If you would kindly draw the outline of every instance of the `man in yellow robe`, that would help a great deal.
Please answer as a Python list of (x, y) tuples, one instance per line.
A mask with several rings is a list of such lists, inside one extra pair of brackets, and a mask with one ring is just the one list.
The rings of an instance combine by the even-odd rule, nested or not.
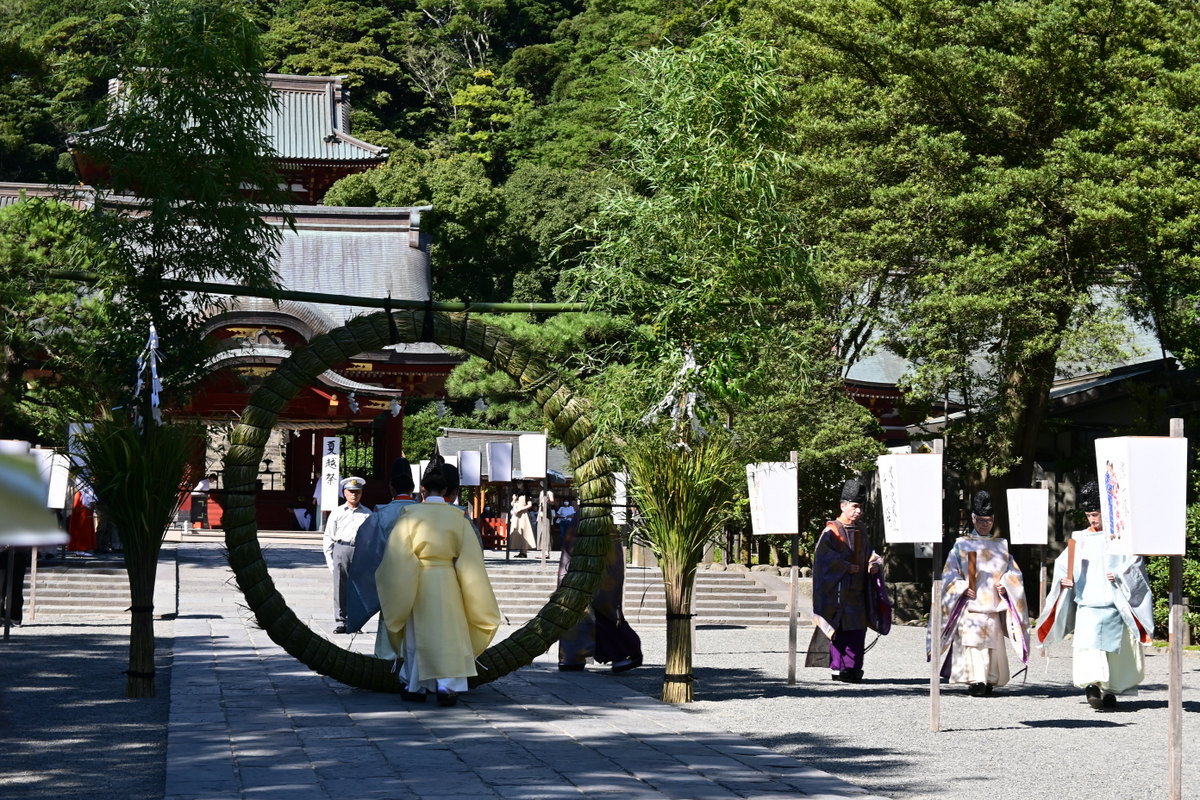
[(462, 510), (450, 504), (458, 488), (457, 475), (450, 475), (440, 466), (430, 469), (422, 479), (425, 502), (408, 507), (391, 530), (376, 580), (385, 632), (394, 651), (405, 656), (400, 672), (405, 700), (423, 701), (428, 694), (436, 693), (440, 705), (453, 706), (459, 693), (467, 691), (469, 677), (477, 675), (475, 658), (488, 647), (502, 619), (485, 567), (479, 538)]

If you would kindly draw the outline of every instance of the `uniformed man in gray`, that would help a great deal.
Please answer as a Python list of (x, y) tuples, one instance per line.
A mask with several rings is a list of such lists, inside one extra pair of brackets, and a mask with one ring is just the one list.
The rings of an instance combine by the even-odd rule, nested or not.
[(356, 538), (359, 527), (369, 518), (372, 512), (360, 503), (365, 482), (361, 477), (346, 477), (340, 485), (346, 502), (329, 514), (324, 531), (324, 551), (327, 564), (333, 576), (335, 633), (346, 633), (346, 603), (350, 565), (353, 559)]

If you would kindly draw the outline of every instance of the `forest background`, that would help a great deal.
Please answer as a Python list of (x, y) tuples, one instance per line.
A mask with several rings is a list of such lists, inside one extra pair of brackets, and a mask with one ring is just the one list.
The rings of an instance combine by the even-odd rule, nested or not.
[[(493, 320), (541, 351), (595, 400), (597, 424), (618, 438), (632, 436), (648, 411), (689, 409), (695, 426), (729, 431), (741, 463), (799, 457), (804, 521), (829, 515), (838, 483), (880, 451), (874, 419), (841, 390), (847, 366), (883, 346), (913, 365), (902, 383), (917, 415), (950, 397), (969, 410), (950, 430), (948, 457), (970, 487), (1028, 486), (1053, 379), (1121, 357), (1129, 319), (1148, 326), (1186, 366), (1199, 354), (1197, 233), (1200, 216), (1200, 37), (1195, 9), (1183, 2), (868, 0), (726, 0), (704, 3), (651, 0), (364, 0), (289, 0), (243, 4), (216, 0), (11, 0), (0, 9), (0, 181), (74, 183), (67, 136), (96, 126), (108, 79), (122, 73), (129, 40), (153, 7), (231, 8), (254, 24), (263, 71), (347, 76), (354, 135), (391, 150), (387, 165), (333, 186), (327, 205), (428, 205), (436, 297), (448, 300), (586, 300), (591, 314)], [(6, 434), (58, 431), (63, 411), (95, 400), (11, 381), (52, 333), (24, 298), (72, 296), (69, 288), (29, 283), (29, 264), (62, 266), (81, 251), (61, 245), (63, 231), (14, 238), (9, 225), (6, 252), (6, 310), (6, 392), (0, 392)], [(410, 408), (413, 430), (446, 425), (541, 429), (538, 409), (475, 359), (454, 372), (445, 416), (432, 405)], [(74, 369), (97, 344), (85, 325), (55, 351)], [(1160, 434), (1166, 425), (1151, 403), (1138, 427)]]

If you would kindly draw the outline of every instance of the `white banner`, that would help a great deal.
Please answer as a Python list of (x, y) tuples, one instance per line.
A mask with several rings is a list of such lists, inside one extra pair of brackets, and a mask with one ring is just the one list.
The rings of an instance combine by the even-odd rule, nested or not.
[(48, 487), (47, 498), (47, 508), (61, 509), (67, 506), (68, 502), (69, 474), (69, 461), (66, 456), (49, 449), (33, 448), (30, 452), (36, 457), (41, 477)]
[(322, 445), (320, 491), (318, 499), (319, 511), (325, 512), (336, 509), (341, 498), (340, 483), (340, 437), (323, 437)]
[(753, 535), (770, 535), (774, 534), (789, 535), (799, 533), (798, 508), (798, 465), (788, 462), (760, 462), (746, 465), (746, 469)]
[(1185, 551), (1187, 438), (1182, 437), (1117, 437), (1096, 440), (1096, 459), (1103, 530), (1110, 535), (1109, 552), (1119, 555), (1183, 555)]
[(481, 482), (481, 452), (476, 450), (460, 450), (457, 456), (460, 475), (460, 482), (462, 486), (479, 486)]
[(522, 479), (536, 479), (546, 477), (547, 459), (547, 437), (543, 434), (520, 434), (518, 441)]
[(942, 455), (930, 453), (918, 454), (895, 454), (878, 456), (877, 463), (886, 540), (890, 543), (912, 543), (941, 542), (942, 536)]
[(1045, 489), (1028, 488), (1007, 490), (1009, 533), (1008, 538), (1011, 545), (1045, 545), (1048, 541), (1049, 519), (1049, 490)]
[(614, 494), (612, 510), (612, 518), (615, 525), (623, 525), (627, 523), (627, 504), (628, 500), (627, 493), (627, 474), (623, 472), (614, 472)]
[(512, 481), (512, 442), (488, 442), (487, 446), (488, 478), (489, 483), (508, 483)]

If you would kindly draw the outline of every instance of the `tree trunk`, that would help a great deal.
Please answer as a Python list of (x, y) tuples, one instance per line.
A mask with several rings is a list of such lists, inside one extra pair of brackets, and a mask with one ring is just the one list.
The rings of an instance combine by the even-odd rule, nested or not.
[(666, 642), (666, 663), (661, 700), (667, 703), (687, 703), (693, 701), (693, 686), (692, 663), (693, 655), (691, 609), (696, 565), (692, 564), (681, 568), (664, 564), (663, 574), (667, 613)]
[(131, 591), (131, 618), (129, 664), (127, 672), (126, 696), (132, 698), (147, 698), (156, 696), (155, 669), (155, 647), (153, 602), (157, 567), (158, 547), (150, 547), (125, 541), (125, 563)]

